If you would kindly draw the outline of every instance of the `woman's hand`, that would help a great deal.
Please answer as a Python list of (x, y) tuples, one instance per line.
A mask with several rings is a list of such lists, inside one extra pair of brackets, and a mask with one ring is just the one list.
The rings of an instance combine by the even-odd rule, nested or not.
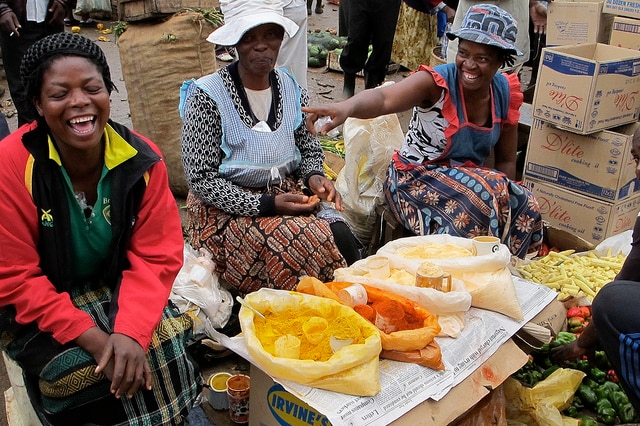
[(119, 333), (107, 334), (97, 327), (93, 327), (80, 335), (76, 340), (78, 346), (89, 352), (98, 363), (94, 373), (104, 373), (111, 382), (111, 391), (118, 398), (125, 395), (130, 398), (143, 386), (150, 391), (152, 384), (151, 370), (142, 347), (134, 339)]
[(125, 395), (130, 398), (142, 387), (151, 391), (152, 383), (151, 370), (146, 358), (145, 352), (138, 342), (124, 334), (114, 333), (110, 335), (95, 372), (98, 373), (113, 363), (113, 375), (111, 381), (111, 392), (115, 394), (117, 399)]
[(285, 193), (276, 195), (275, 202), (276, 213), (282, 215), (289, 215), (293, 216), (302, 215), (312, 214), (316, 209), (320, 200), (319, 199), (315, 199), (306, 195), (298, 194)]
[(305, 123), (307, 128), (312, 135), (317, 135), (315, 128), (315, 122), (320, 118), (324, 116), (330, 117), (331, 120), (324, 124), (320, 130), (320, 133), (324, 135), (331, 130), (344, 123), (344, 122), (348, 117), (348, 110), (343, 103), (335, 103), (337, 104), (324, 105), (313, 107), (308, 106), (306, 107), (301, 107), (303, 112), (307, 113)]
[(343, 211), (344, 207), (340, 193), (336, 190), (332, 181), (321, 175), (312, 175), (309, 179), (309, 189), (321, 199), (335, 204), (335, 208), (339, 211)]

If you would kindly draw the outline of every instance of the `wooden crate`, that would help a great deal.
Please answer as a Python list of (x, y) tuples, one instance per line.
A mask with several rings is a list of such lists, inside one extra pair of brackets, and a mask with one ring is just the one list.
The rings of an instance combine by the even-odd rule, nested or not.
[(158, 19), (164, 18), (186, 8), (203, 9), (208, 10), (219, 9), (219, 0), (118, 0), (118, 20), (125, 21), (138, 21)]

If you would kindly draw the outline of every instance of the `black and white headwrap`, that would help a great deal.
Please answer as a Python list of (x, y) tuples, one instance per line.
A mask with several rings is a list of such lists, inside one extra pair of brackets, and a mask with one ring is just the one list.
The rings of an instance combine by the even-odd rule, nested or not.
[(54, 60), (66, 56), (78, 56), (86, 58), (96, 64), (102, 74), (105, 85), (110, 94), (116, 88), (111, 79), (110, 70), (104, 52), (96, 43), (82, 36), (68, 32), (61, 32), (50, 35), (35, 42), (25, 53), (22, 60), (20, 71), (21, 79), (26, 89), (28, 100), (39, 96), (44, 72), (48, 70)]

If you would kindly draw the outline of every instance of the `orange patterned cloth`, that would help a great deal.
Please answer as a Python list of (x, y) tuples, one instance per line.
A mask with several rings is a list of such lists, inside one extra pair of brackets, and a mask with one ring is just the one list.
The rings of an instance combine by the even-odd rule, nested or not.
[[(335, 269), (347, 266), (344, 258), (337, 248), (328, 222), (314, 215), (302, 216), (236, 216), (206, 205), (197, 197), (190, 193), (187, 198), (188, 219), (186, 228), (191, 244), (196, 250), (203, 247), (211, 252), (216, 266), (216, 272), (222, 280), (234, 287), (243, 295), (264, 287), (290, 290), (295, 288), (301, 276), (312, 276), (324, 281), (332, 280)], [(287, 192), (295, 192), (293, 179), (286, 179), (282, 184), (289, 187), (279, 189)]]

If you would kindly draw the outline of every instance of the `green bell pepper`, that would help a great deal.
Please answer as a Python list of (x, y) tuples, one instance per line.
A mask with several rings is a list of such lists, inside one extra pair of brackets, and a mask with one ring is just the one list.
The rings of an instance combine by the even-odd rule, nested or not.
[(560, 346), (565, 345), (572, 342), (572, 341), (576, 340), (576, 338), (575, 334), (569, 332), (561, 331), (556, 335), (556, 337), (549, 345), (551, 349)]
[(576, 391), (576, 395), (579, 396), (583, 403), (587, 406), (593, 408), (598, 400), (598, 398), (594, 390), (588, 386), (584, 384), (580, 384)]
[(623, 423), (632, 423), (636, 422), (636, 413), (634, 408), (631, 403), (627, 403), (615, 410), (622, 424)]
[(564, 411), (563, 409), (563, 414), (570, 417), (576, 418), (578, 415), (578, 410), (576, 406), (570, 405)]
[(608, 398), (611, 402), (613, 407), (617, 411), (623, 406), (627, 404), (629, 404), (629, 400), (625, 392), (621, 391), (615, 391), (610, 393)]
[(580, 426), (599, 426), (599, 424), (594, 418), (585, 415), (581, 417)]
[(621, 391), (621, 387), (617, 384), (613, 382), (610, 381), (606, 381), (599, 385), (599, 387), (611, 393), (615, 392), (619, 392)]
[(598, 410), (597, 415), (597, 420), (605, 424), (606, 425), (612, 425), (616, 424), (617, 418), (616, 411), (612, 408), (603, 408), (600, 410)]
[(552, 365), (544, 370), (542, 373), (542, 377), (543, 381), (545, 379), (555, 371), (559, 369), (561, 367), (557, 365)]
[(599, 384), (601, 384), (605, 383), (606, 379), (606, 372), (596, 367), (592, 367), (589, 373), (589, 377)]
[(592, 367), (589, 361), (585, 359), (581, 359), (581, 360), (576, 361), (574, 365), (574, 369), (582, 371), (588, 375), (590, 372)]

